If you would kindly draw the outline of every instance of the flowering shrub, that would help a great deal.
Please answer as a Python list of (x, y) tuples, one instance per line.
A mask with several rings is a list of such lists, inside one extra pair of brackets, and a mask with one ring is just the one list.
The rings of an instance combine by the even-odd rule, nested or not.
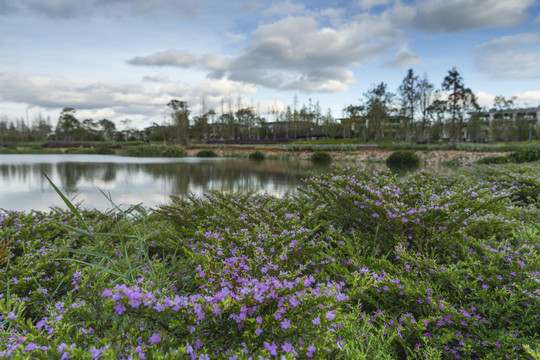
[(532, 200), (517, 200), (518, 185), (529, 179), (527, 193), (539, 193), (535, 169), (521, 172), (527, 176), (508, 175), (517, 169), (482, 170), (467, 177), (442, 177), (420, 172), (400, 179), (385, 171), (370, 173), (352, 167), (306, 180), (305, 195), (277, 198), (269, 196), (211, 193), (202, 198), (172, 198), (170, 203), (152, 211), (136, 208), (109, 214), (72, 208), (72, 212), (30, 213), (0, 211), (0, 242), (5, 243), (4, 260), (0, 265), (0, 356), (21, 359), (265, 359), (282, 358), (347, 359), (464, 358), (538, 358), (540, 317), (538, 240), (540, 236), (539, 209)]

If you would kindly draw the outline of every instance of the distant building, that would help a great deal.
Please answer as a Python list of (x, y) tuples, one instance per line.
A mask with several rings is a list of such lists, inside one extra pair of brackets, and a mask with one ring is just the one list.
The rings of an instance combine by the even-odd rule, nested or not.
[(540, 122), (540, 106), (536, 107), (505, 109), (498, 110), (494, 109), (487, 111), (469, 113), (469, 119), (463, 135), (470, 141), (483, 141), (487, 140), (496, 141), (523, 141), (534, 135), (537, 126)]

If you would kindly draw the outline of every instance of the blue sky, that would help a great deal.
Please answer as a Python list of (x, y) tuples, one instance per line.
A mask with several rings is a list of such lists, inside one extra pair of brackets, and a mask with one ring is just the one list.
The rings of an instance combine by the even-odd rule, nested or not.
[(220, 113), (222, 100), (235, 106), (240, 98), (244, 106), (254, 106), (264, 115), (273, 107), (292, 105), (295, 95), (300, 106), (311, 99), (338, 118), (346, 105), (359, 103), (364, 93), (374, 85), (383, 81), (395, 92), (410, 66), (421, 77), (424, 73), (438, 89), (449, 69), (455, 66), (483, 105), (488, 106), (495, 95), (515, 96), (521, 105), (540, 106), (540, 2), (532, 0), (427, 0), (285, 1), (239, 0), (235, 1), (199, 0), (180, 1), (170, 0), (0, 0), (0, 118), (32, 118), (38, 115), (50, 116), (54, 124), (62, 107), (75, 107), (79, 118), (110, 119), (122, 127), (121, 120), (131, 119), (131, 126), (141, 128), (156, 122), (161, 123), (167, 118), (166, 103), (172, 99), (187, 100), (195, 116), (201, 112), (202, 104)]

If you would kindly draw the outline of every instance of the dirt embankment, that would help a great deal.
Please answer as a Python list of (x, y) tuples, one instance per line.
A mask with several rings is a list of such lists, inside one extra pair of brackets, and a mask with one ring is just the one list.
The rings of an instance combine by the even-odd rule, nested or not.
[[(457, 163), (461, 165), (471, 165), (482, 157), (493, 156), (508, 155), (508, 153), (500, 152), (477, 152), (441, 150), (439, 151), (415, 151), (422, 163), (430, 165), (436, 165), (448, 162)], [(290, 158), (289, 159), (307, 160), (314, 153), (311, 151), (289, 151), (276, 147), (261, 148), (245, 147), (226, 147), (222, 149), (211, 149), (221, 157), (246, 157), (255, 151), (261, 151), (268, 157), (274, 157), (280, 159)], [(375, 162), (384, 163), (388, 156), (393, 152), (392, 150), (372, 148), (362, 148), (352, 151), (328, 151), (334, 160), (341, 161), (358, 163)], [(192, 148), (187, 150), (189, 156), (194, 156), (202, 149)]]

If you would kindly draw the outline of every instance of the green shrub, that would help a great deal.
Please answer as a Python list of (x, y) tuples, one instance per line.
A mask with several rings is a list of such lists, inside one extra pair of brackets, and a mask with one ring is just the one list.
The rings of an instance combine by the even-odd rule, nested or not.
[(510, 159), (506, 156), (488, 156), (480, 159), (475, 163), (479, 164), (483, 164), (485, 165), (494, 164), (501, 164), (508, 163)]
[(257, 161), (261, 161), (265, 159), (265, 154), (259, 151), (256, 151), (256, 152), (249, 154), (249, 159), (252, 160)]
[(109, 148), (101, 147), (96, 149), (96, 154), (105, 155), (115, 155), (116, 153), (113, 149)]
[(332, 160), (332, 158), (330, 154), (326, 152), (322, 151), (317, 151), (311, 155), (310, 159), (313, 163), (320, 164), (326, 164), (331, 162)]
[(213, 150), (200, 150), (196, 155), (196, 157), (207, 158), (219, 157), (218, 156)]
[(406, 150), (404, 151), (395, 151), (387, 158), (386, 162), (387, 166), (392, 167), (403, 167), (418, 166), (420, 162), (419, 157), (415, 153), (411, 151)]
[(519, 163), (531, 162), (540, 160), (540, 146), (536, 144), (532, 144), (530, 145), (526, 145), (522, 146), (515, 152), (509, 155), (510, 162)]
[(124, 156), (141, 157), (183, 157), (187, 156), (187, 152), (182, 146), (176, 145), (154, 145), (150, 145), (128, 146), (120, 150), (120, 155)]
[(358, 149), (358, 146), (353, 144), (291, 144), (285, 146), (286, 151), (319, 151), (323, 150), (330, 151), (352, 151)]

